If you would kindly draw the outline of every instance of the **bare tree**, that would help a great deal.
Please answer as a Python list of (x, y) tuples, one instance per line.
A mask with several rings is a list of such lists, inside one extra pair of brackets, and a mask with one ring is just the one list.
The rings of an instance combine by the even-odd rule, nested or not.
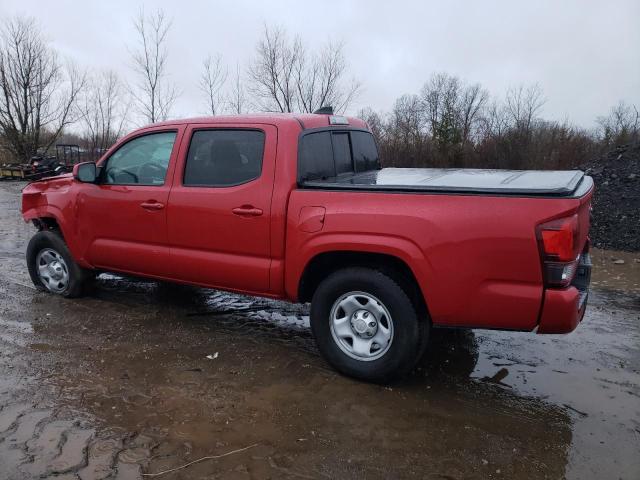
[(73, 108), (85, 82), (85, 76), (69, 63), (65, 69), (60, 63), (55, 51), (48, 46), (34, 20), (29, 18), (17, 17), (4, 22), (0, 36), (0, 131), (5, 137), (12, 154), (22, 161), (26, 161), (40, 150), (47, 151), (60, 135), (65, 127), (75, 120)]
[(221, 91), (227, 79), (227, 71), (223, 68), (221, 55), (212, 56), (208, 55), (203, 62), (203, 70), (200, 78), (199, 87), (202, 92), (206, 97), (208, 109), (208, 113), (215, 115), (220, 113), (221, 108), (223, 101)]
[(504, 105), (496, 100), (492, 100), (491, 102), (488, 102), (480, 119), (480, 139), (493, 138), (497, 138), (504, 135), (508, 128), (508, 121)]
[(265, 26), (263, 37), (256, 46), (256, 57), (249, 69), (250, 91), (256, 98), (258, 108), (268, 111), (290, 112), (294, 110), (296, 93), (294, 72), (300, 56), (302, 46), (298, 38), (290, 45), (285, 31), (279, 28), (271, 29)]
[(233, 80), (230, 93), (227, 102), (232, 113), (237, 114), (241, 114), (245, 113), (246, 102), (246, 96), (245, 89), (241, 75), (239, 64), (236, 67), (236, 74)]
[(166, 46), (168, 33), (171, 26), (171, 22), (160, 9), (148, 17), (142, 8), (133, 23), (139, 39), (139, 50), (132, 52), (133, 66), (139, 77), (138, 89), (132, 93), (145, 120), (150, 123), (166, 120), (178, 94), (175, 85), (166, 83), (167, 58), (168, 54)]
[(515, 87), (509, 88), (506, 95), (505, 110), (512, 127), (521, 132), (530, 132), (533, 123), (545, 102), (542, 88), (537, 84), (526, 87), (522, 85)]
[(432, 139), (441, 150), (446, 150), (462, 141), (462, 130), (460, 124), (460, 115), (458, 110), (462, 87), (459, 78), (443, 73), (438, 73), (433, 75), (427, 83), (423, 86), (421, 94), (426, 119)]
[(599, 128), (598, 134), (600, 138), (606, 145), (615, 144), (622, 144), (639, 139), (640, 135), (640, 113), (637, 106), (620, 101), (617, 105), (611, 108), (608, 116), (604, 117), (599, 117), (597, 121)]
[(479, 127), (483, 111), (488, 102), (489, 96), (488, 91), (482, 88), (480, 84), (476, 84), (464, 86), (460, 98), (459, 110), (460, 120), (462, 128), (462, 139), (464, 143), (471, 142)]
[(325, 105), (332, 105), (337, 112), (343, 112), (360, 92), (361, 84), (353, 79), (347, 84), (343, 78), (346, 72), (346, 60), (343, 52), (345, 44), (329, 42), (318, 56), (308, 55), (304, 48), (300, 47), (301, 53), (295, 66), (295, 81), (297, 93), (296, 101), (298, 106), (298, 110), (304, 112), (312, 112)]
[(374, 136), (378, 144), (383, 143), (386, 132), (386, 126), (382, 115), (370, 108), (364, 108), (357, 113), (357, 117), (364, 120)]
[(342, 43), (328, 43), (322, 51), (316, 54), (309, 52), (298, 36), (292, 42), (284, 30), (278, 28), (272, 29), (265, 27), (263, 38), (259, 42), (256, 48), (256, 55), (248, 70), (250, 85), (249, 90), (257, 100), (257, 107), (262, 110), (270, 111), (289, 112), (297, 111), (312, 112), (324, 105), (332, 105), (336, 111), (341, 112), (347, 108), (360, 91), (360, 84), (353, 79), (349, 84), (346, 80), (347, 68)]
[(85, 90), (78, 103), (78, 109), (80, 113), (80, 120), (85, 132), (84, 136), (88, 142), (88, 146), (91, 152), (97, 156), (108, 148), (122, 135), (127, 120), (130, 101), (126, 96), (124, 86), (114, 71), (106, 71), (90, 79)]

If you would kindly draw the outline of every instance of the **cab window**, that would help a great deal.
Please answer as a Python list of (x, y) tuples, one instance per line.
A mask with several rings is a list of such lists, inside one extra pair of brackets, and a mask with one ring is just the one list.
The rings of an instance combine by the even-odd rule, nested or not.
[(299, 181), (322, 180), (346, 174), (351, 174), (380, 169), (380, 163), (374, 138), (370, 132), (361, 130), (353, 130), (341, 131), (332, 129), (304, 134), (301, 138), (299, 146), (298, 177)]
[(217, 129), (215, 130), (198, 130), (193, 133), (190, 144), (185, 167), (183, 183), (186, 186), (225, 187), (243, 184), (256, 179), (261, 175), (265, 138), (264, 132), (258, 130), (240, 129)]
[(176, 135), (176, 131), (152, 133), (135, 138), (121, 146), (118, 150), (109, 157), (100, 175), (101, 183), (116, 185), (163, 185), (164, 183)]

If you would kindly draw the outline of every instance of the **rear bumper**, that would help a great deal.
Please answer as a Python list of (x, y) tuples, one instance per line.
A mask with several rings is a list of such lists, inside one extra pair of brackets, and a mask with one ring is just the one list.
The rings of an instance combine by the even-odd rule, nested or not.
[(575, 278), (570, 286), (564, 289), (550, 289), (546, 290), (537, 332), (541, 334), (560, 334), (572, 332), (581, 321), (586, 309), (592, 265), (589, 254), (582, 254)]

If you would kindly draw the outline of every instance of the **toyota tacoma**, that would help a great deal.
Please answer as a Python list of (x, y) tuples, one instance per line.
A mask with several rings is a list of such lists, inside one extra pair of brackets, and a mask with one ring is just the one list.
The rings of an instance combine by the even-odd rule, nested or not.
[(37, 288), (66, 297), (78, 297), (96, 273), (107, 271), (296, 302), (310, 302), (310, 323), (320, 352), (328, 362), (345, 375), (383, 383), (411, 371), (426, 347), (430, 329), (440, 327), (499, 329), (543, 333), (566, 333), (574, 330), (584, 315), (591, 268), (588, 237), (593, 180), (579, 171), (526, 171), (381, 167), (374, 139), (365, 121), (326, 113), (312, 114), (279, 114), (226, 116), (163, 122), (134, 131), (109, 149), (98, 162), (77, 164), (72, 173), (33, 182), (22, 191), (22, 215), (38, 229), (27, 247), (28, 271)]

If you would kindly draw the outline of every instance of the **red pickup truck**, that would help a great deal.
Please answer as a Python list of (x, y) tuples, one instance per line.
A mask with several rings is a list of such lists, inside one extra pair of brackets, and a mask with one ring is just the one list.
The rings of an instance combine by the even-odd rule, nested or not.
[(98, 272), (109, 271), (298, 302), (311, 302), (311, 327), (321, 353), (339, 371), (358, 378), (383, 382), (410, 371), (423, 351), (432, 327), (486, 328), (557, 333), (572, 332), (584, 315), (591, 267), (587, 248), (593, 180), (579, 171), (530, 171), (380, 168), (376, 143), (365, 122), (358, 119), (326, 114), (270, 114), (192, 119), (159, 123), (136, 131), (119, 141), (96, 163), (78, 164), (72, 173), (31, 183), (22, 192), (22, 214), (39, 229), (28, 245), (26, 262), (36, 287), (68, 298), (80, 295), (86, 282)]

